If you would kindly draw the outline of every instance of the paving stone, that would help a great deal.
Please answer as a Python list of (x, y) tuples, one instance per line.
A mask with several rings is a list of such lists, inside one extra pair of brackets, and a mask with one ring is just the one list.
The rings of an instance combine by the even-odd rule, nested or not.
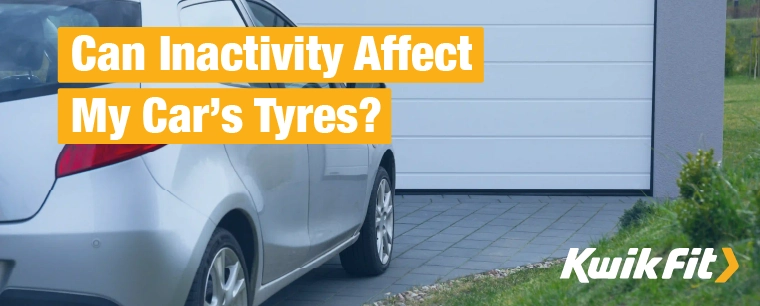
[(440, 275), (420, 274), (416, 274), (410, 273), (401, 278), (397, 280), (394, 284), (405, 285), (410, 285), (414, 286), (431, 284), (435, 282), (442, 277)]
[(507, 211), (507, 212), (497, 218), (498, 219), (509, 219), (518, 220), (522, 221), (528, 218), (533, 214), (531, 213), (517, 213), (509, 211)]
[(452, 207), (456, 205), (457, 204), (451, 203), (433, 203), (420, 208), (418, 209), (421, 211), (429, 211), (442, 212), (452, 208)]
[(478, 249), (482, 249), (486, 247), (491, 244), (491, 241), (483, 240), (478, 240), (466, 239), (460, 241), (452, 246), (452, 247), (457, 248)]
[(510, 196), (510, 202), (521, 203), (548, 203), (550, 199), (548, 196)]
[(546, 258), (550, 256), (550, 253), (535, 253), (525, 252), (521, 252), (516, 254), (509, 258), (509, 260), (518, 261), (524, 261), (533, 263), (543, 261), (545, 257)]
[(476, 211), (488, 205), (492, 204), (494, 203), (462, 203), (452, 208), (455, 209), (463, 209)]
[(480, 255), (496, 256), (500, 256), (506, 258), (515, 254), (519, 252), (521, 248), (502, 247), (490, 246), (484, 249), (483, 249)]
[(470, 257), (464, 257), (442, 256), (436, 256), (424, 265), (433, 266), (454, 267), (458, 267), (470, 259)]
[(464, 220), (464, 219), (453, 224), (453, 226), (458, 227), (481, 228), (479, 227), (481, 227), (488, 223), (487, 222), (487, 221)]
[(394, 236), (398, 237), (417, 226), (414, 224), (402, 224), (396, 223), (394, 226)]
[(463, 239), (466, 235), (460, 234), (447, 234), (439, 233), (427, 239), (428, 242), (450, 242), (454, 243), (459, 241)]
[(416, 227), (418, 229), (431, 229), (435, 230), (440, 231), (452, 225), (455, 222), (443, 222), (441, 221), (437, 222), (433, 221), (429, 221), (421, 224)]
[(552, 253), (557, 250), (559, 244), (548, 245), (544, 244), (535, 244), (531, 241), (530, 243), (524, 246), (521, 250), (521, 252), (536, 253), (544, 254), (547, 255)]
[(440, 255), (446, 256), (461, 257), (472, 257), (478, 254), (481, 250), (482, 249), (464, 248), (452, 247), (442, 252)]
[(513, 231), (520, 232), (528, 232), (539, 233), (545, 230), (549, 225), (550, 224), (538, 224), (522, 223), (514, 228)]
[(444, 276), (451, 272), (454, 268), (454, 267), (437, 266), (429, 265), (423, 265), (423, 266), (412, 270), (411, 273), (416, 274), (428, 274), (440, 276)]
[(397, 255), (400, 255), (414, 247), (418, 245), (417, 244), (407, 243), (402, 243), (394, 242), (392, 250), (394, 257)]
[(428, 260), (439, 254), (442, 251), (430, 250), (423, 250), (414, 248), (410, 250), (399, 256), (399, 258), (414, 259), (421, 259)]
[(524, 239), (531, 240), (539, 234), (538, 232), (523, 232), (517, 231), (513, 229), (501, 237), (502, 238), (517, 239)]
[(505, 234), (513, 228), (512, 226), (489, 225), (488, 224), (482, 227), (475, 232), (476, 233), (496, 233), (501, 235)]
[(538, 236), (529, 243), (533, 244), (550, 245), (555, 246), (560, 245), (566, 241), (567, 241), (568, 237), (556, 237)]
[(400, 277), (408, 273), (412, 270), (412, 268), (404, 267), (397, 267), (395, 264), (395, 260), (391, 265), (383, 274), (383, 276), (396, 277)]
[(426, 237), (409, 235), (404, 234), (404, 235), (399, 236), (394, 238), (394, 244), (400, 243), (403, 244), (413, 244), (415, 245), (420, 243), (426, 240)]
[(443, 195), (403, 195), (403, 200), (406, 201), (416, 201), (423, 200), (431, 201), (434, 199), (443, 199)]
[(579, 223), (584, 224), (589, 220), (591, 216), (585, 217), (570, 217), (564, 216), (557, 220), (557, 222), (568, 223)]
[(456, 242), (445, 242), (429, 241), (425, 241), (416, 246), (415, 249), (424, 250), (442, 251), (452, 246)]
[(417, 227), (411, 230), (410, 230), (403, 235), (408, 236), (418, 236), (429, 237), (434, 235), (440, 232), (441, 230), (442, 229), (438, 229), (422, 228)]
[(418, 225), (426, 221), (432, 217), (417, 217), (409, 215), (406, 216), (401, 218), (397, 220), (395, 220), (395, 223), (402, 224), (409, 224)]
[(502, 238), (492, 243), (491, 246), (498, 247), (517, 248), (521, 248), (529, 242), (529, 239), (516, 239)]
[(487, 241), (492, 242), (498, 239), (502, 236), (503, 236), (503, 233), (483, 232), (474, 232), (474, 233), (466, 237), (466, 239), (472, 240), (476, 240)]
[(468, 222), (475, 221), (483, 221), (486, 223), (491, 221), (499, 216), (500, 215), (492, 214), (487, 214), (479, 213), (479, 211), (476, 211), (476, 212), (462, 219), (462, 221)]
[(370, 300), (363, 296), (333, 296), (325, 302), (325, 304), (335, 306), (353, 306), (362, 305)]
[(440, 214), (442, 216), (466, 216), (471, 214), (477, 210), (478, 209), (468, 209), (454, 208), (449, 210), (445, 211)]
[(538, 205), (532, 206), (527, 206), (520, 204), (519, 204), (509, 210), (508, 213), (515, 214), (532, 214), (538, 211), (542, 207), (536, 206)]
[(483, 271), (479, 269), (469, 269), (457, 268), (459, 269), (455, 269), (443, 278), (446, 280), (449, 280), (458, 278), (478, 273)]
[(395, 282), (400, 278), (394, 277), (390, 277), (381, 275), (381, 276), (361, 278), (353, 278), (348, 284), (346, 288), (363, 288), (378, 289), (382, 289), (386, 288)]
[(486, 271), (498, 268), (500, 265), (500, 263), (491, 262), (479, 261), (468, 261), (459, 268), (466, 269), (475, 269), (483, 271)]
[(458, 221), (465, 217), (465, 216), (442, 215), (441, 215), (438, 215), (427, 221), (430, 222), (449, 222), (453, 223)]
[(550, 229), (546, 229), (537, 236), (540, 237), (560, 237), (569, 238), (575, 232), (570, 230)]
[(568, 232), (573, 233), (578, 229), (579, 229), (584, 225), (581, 223), (575, 223), (559, 222), (555, 222), (546, 229), (549, 230), (557, 230), (570, 231)]
[(500, 263), (504, 262), (505, 258), (504, 256), (484, 255), (477, 255), (473, 257), (472, 256), (471, 261), (484, 262)]
[(471, 200), (472, 199), (485, 199), (490, 200), (494, 202), (511, 202), (512, 200), (513, 199), (509, 196), (505, 195), (470, 195)]
[(524, 261), (520, 261), (508, 260), (500, 265), (500, 268), (502, 268), (506, 269), (519, 267), (531, 264), (531, 262)]
[(441, 231), (440, 233), (443, 234), (468, 235), (476, 231), (479, 228), (469, 227), (459, 227), (453, 226), (448, 228)]
[(419, 259), (401, 258), (397, 258), (392, 260), (391, 265), (395, 267), (408, 268), (416, 268), (422, 266), (426, 261), (427, 263), (428, 259)]
[(368, 299), (368, 296), (373, 296), (379, 293), (377, 288), (344, 288), (336, 293), (335, 292), (335, 296), (344, 296), (359, 297), (363, 297), (365, 300)]
[(525, 220), (523, 219), (504, 219), (500, 217), (499, 217), (487, 223), (487, 225), (499, 226), (512, 227), (516, 226)]

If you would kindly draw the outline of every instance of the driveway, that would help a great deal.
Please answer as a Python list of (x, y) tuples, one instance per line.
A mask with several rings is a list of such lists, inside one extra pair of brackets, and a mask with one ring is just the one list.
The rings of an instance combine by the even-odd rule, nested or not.
[(342, 269), (338, 257), (309, 273), (268, 300), (265, 305), (287, 306), (292, 305), (357, 305), (383, 298), (389, 292), (395, 294), (420, 285), (428, 285), (440, 281), (499, 268), (509, 268), (553, 258), (566, 257), (569, 247), (585, 248), (591, 241), (614, 232), (619, 216), (640, 197), (536, 196), (423, 195), (396, 196), (396, 235), (391, 266), (383, 276), (371, 278), (357, 278), (348, 276)]

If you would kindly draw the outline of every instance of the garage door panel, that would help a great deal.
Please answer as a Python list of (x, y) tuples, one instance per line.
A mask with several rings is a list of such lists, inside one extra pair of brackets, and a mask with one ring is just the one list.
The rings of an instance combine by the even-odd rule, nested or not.
[(625, 175), (621, 174), (588, 174), (584, 175), (578, 174), (551, 175), (533, 174), (495, 174), (491, 175), (483, 174), (438, 174), (434, 175), (426, 174), (411, 174), (401, 173), (397, 175), (398, 185), (405, 186), (404, 189), (439, 189), (443, 186), (456, 186), (455, 189), (520, 189), (525, 190), (548, 189), (559, 189), (572, 190), (576, 189), (595, 190), (624, 190), (629, 189), (644, 190), (649, 189), (650, 175), (640, 174)]
[(396, 137), (393, 142), (397, 150), (398, 173), (426, 173), (430, 174), (463, 173), (514, 173), (555, 174), (588, 173), (648, 174), (650, 169), (650, 152), (651, 142), (649, 137), (633, 138), (491, 138), (486, 137), (474, 138), (456, 138), (450, 137), (432, 138)]
[(320, 1), (272, 0), (299, 25), (394, 26), (443, 25), (483, 26), (485, 30), (485, 76), (483, 84), (388, 84), (393, 94), (393, 139), (396, 152), (399, 189), (650, 189), (654, 22), (655, 0), (614, 1), (606, 0), (542, 0), (536, 1), (496, 0), (324, 0)]
[(529, 26), (485, 26), (485, 62), (653, 62), (653, 44), (654, 30), (652, 25), (636, 26)]
[(598, 101), (499, 101), (468, 100), (456, 101), (413, 100), (393, 99), (393, 132), (395, 137), (441, 135), (458, 136), (566, 136), (647, 137), (651, 136), (651, 100), (629, 101), (602, 100)]
[(456, 84), (433, 83), (423, 84), (389, 84), (393, 91), (393, 99), (419, 98), (424, 99), (584, 99), (650, 99), (652, 95), (652, 64), (539, 64), (535, 63), (519, 64), (499, 64), (487, 63), (484, 70), (485, 76), (483, 83)]
[(509, 0), (412, 0), (335, 0), (315, 1), (293, 0), (272, 0), (276, 5), (299, 24), (411, 24), (416, 25), (433, 24), (459, 25), (503, 24), (653, 24), (654, 0), (613, 1), (607, 0), (553, 0), (531, 1)]

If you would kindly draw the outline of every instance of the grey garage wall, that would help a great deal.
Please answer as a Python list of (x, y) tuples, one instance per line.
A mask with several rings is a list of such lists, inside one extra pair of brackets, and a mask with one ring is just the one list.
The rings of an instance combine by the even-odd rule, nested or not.
[(655, 197), (670, 197), (679, 195), (676, 180), (682, 163), (679, 154), (694, 152), (700, 148), (715, 148), (717, 158), (722, 157), (723, 109), (723, 86), (725, 35), (725, 2), (710, 0), (658, 0), (656, 16), (656, 38), (654, 96), (654, 108), (653, 193)]

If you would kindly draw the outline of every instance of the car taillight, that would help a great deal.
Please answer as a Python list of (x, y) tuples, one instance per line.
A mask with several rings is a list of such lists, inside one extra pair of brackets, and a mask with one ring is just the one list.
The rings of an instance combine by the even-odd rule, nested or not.
[(113, 144), (109, 145), (100, 144), (96, 145), (70, 145), (65, 145), (58, 158), (56, 169), (56, 178), (78, 173), (114, 164), (157, 150), (166, 145), (160, 144), (126, 145), (117, 145)]

